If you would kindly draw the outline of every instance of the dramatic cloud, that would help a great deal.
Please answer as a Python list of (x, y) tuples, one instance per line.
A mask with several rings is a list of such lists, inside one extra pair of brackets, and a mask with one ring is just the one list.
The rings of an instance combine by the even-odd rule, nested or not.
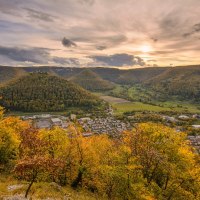
[(51, 57), (50, 55), (50, 51), (55, 51), (51, 49), (39, 48), (18, 48), (12, 47), (14, 48), (0, 46), (0, 59), (2, 60), (6, 60), (6, 58), (12, 61), (17, 61), (21, 63), (28, 63), (43, 64), (54, 63), (58, 65), (63, 65), (69, 67), (80, 67), (80, 64), (79, 59), (75, 58), (71, 58), (57, 57)]
[(197, 24), (196, 24), (193, 26), (191, 31), (184, 34), (182, 35), (185, 37), (191, 36), (192, 35), (196, 33), (199, 33), (200, 31), (200, 23), (199, 23)]
[(75, 43), (72, 41), (64, 37), (62, 40), (62, 42), (63, 46), (68, 47), (76, 47), (77, 46), (76, 43)]
[[(199, 44), (200, 38), (200, 22), (199, 20), (200, 0), (139, 0), (66, 0), (48, 0), (44, 1), (40, 0), (0, 0), (0, 42), (1, 46), (0, 53), (0, 64), (20, 65), (26, 62), (36, 63), (36, 65), (43, 64), (50, 64), (70, 66), (109, 66), (113, 67), (130, 66), (147, 66), (148, 60), (157, 60), (156, 64), (160, 66), (169, 66), (171, 62), (175, 65), (191, 65), (200, 63), (200, 48)], [(52, 51), (48, 49), (57, 49)]]
[(124, 54), (113, 54), (115, 55), (105, 56), (95, 56), (91, 57), (91, 58), (100, 63), (104, 64), (106, 66), (115, 66), (119, 67), (126, 66), (132, 66), (137, 65), (144, 66), (145, 64), (145, 62), (140, 57), (136, 57), (132, 55)]
[(49, 53), (46, 49), (40, 48), (33, 48), (29, 49), (23, 48), (24, 49), (20, 48), (11, 47), (13, 48), (8, 47), (4, 47), (0, 46), (0, 55), (5, 56), (12, 60), (22, 62), (31, 62), (40, 64), (41, 63), (46, 63), (49, 58)]
[(79, 67), (80, 65), (80, 63), (78, 59), (74, 58), (67, 58), (59, 57), (55, 57), (54, 56), (53, 61), (56, 63), (70, 67)]
[(48, 22), (52, 22), (54, 21), (54, 17), (46, 13), (32, 9), (28, 8), (25, 8), (25, 9), (28, 13), (28, 17), (31, 18), (42, 20)]

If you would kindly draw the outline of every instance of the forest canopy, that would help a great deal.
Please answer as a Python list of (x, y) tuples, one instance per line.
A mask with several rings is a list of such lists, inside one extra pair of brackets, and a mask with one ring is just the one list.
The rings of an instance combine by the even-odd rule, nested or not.
[(75, 84), (61, 78), (55, 76), (51, 76), (46, 73), (32, 73), (27, 76), (21, 78), (0, 89), (1, 100), (0, 101), (2, 106), (3, 106), (7, 109), (19, 111), (31, 112), (36, 111), (63, 111), (70, 107), (84, 107), (91, 108), (100, 105), (101, 101), (95, 96), (91, 94), (79, 86)]
[(32, 189), (32, 185), (37, 182), (56, 183), (63, 187), (70, 187), (81, 190), (86, 189), (107, 199), (148, 200), (195, 200), (200, 199), (200, 175), (199, 155), (194, 153), (186, 138), (186, 134), (178, 132), (171, 128), (159, 124), (151, 123), (145, 123), (139, 124), (136, 128), (131, 131), (124, 132), (120, 139), (111, 139), (105, 134), (88, 137), (82, 137), (79, 127), (72, 125), (66, 130), (55, 128), (51, 130), (38, 130), (31, 127), (27, 124), (14, 117), (4, 118), (1, 117), (0, 124), (0, 160), (1, 172), (8, 173), (26, 182), (27, 186), (23, 193), (28, 197)]

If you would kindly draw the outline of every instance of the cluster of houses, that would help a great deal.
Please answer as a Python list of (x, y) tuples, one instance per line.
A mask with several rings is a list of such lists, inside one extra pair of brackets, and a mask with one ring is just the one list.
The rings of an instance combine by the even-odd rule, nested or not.
[[(194, 115), (189, 116), (187, 115), (180, 115), (176, 117), (170, 116), (162, 116), (162, 118), (168, 122), (175, 123), (179, 121), (186, 121), (191, 119), (195, 119), (200, 120), (200, 115), (196, 114)], [(197, 125), (195, 124), (190, 126), (195, 129), (199, 129), (200, 127), (200, 125)]]
[[(120, 133), (131, 128), (130, 124), (129, 123), (125, 123), (119, 120), (118, 120), (111, 116), (107, 116), (109, 117), (101, 118), (94, 118), (86, 117), (78, 119), (77, 120), (78, 123), (82, 126), (84, 131), (83, 136), (88, 137), (94, 134), (99, 134), (106, 133), (113, 136), (116, 135), (116, 137)], [(30, 120), (35, 128), (42, 129), (50, 129), (56, 126), (60, 127), (61, 128), (66, 129), (68, 128), (70, 124), (72, 124), (75, 119), (76, 121), (76, 115), (73, 114), (69, 117), (55, 115), (45, 114), (40, 114), (42, 115), (24, 116), (20, 117), (24, 120)]]
[(168, 116), (162, 116), (164, 120), (165, 119), (166, 121), (173, 122), (177, 122), (179, 120), (183, 120), (196, 119), (200, 119), (200, 115), (196, 114), (195, 114), (191, 116), (185, 115), (180, 115), (176, 117)]
[(123, 132), (123, 131), (131, 129), (131, 127), (129, 123), (125, 123), (110, 116), (111, 117), (102, 118), (98, 118), (92, 119), (88, 117), (84, 118), (80, 118), (78, 121), (82, 126), (88, 136), (91, 132), (94, 133), (99, 134), (106, 133), (113, 136), (115, 135), (119, 135), (119, 133)]
[[(126, 123), (120, 120), (115, 119), (112, 115), (112, 110), (110, 109), (106, 118), (99, 117), (95, 118), (88, 117), (84, 117), (76, 120), (77, 116), (75, 114), (71, 114), (70, 117), (61, 116), (48, 114), (35, 115), (31, 116), (22, 116), (21, 118), (24, 120), (30, 120), (35, 128), (42, 129), (50, 129), (56, 126), (61, 127), (59, 128), (67, 129), (72, 122), (75, 120), (82, 126), (84, 130), (83, 135), (84, 137), (88, 137), (93, 135), (94, 134), (101, 134), (106, 133), (113, 136), (113, 137), (117, 136), (121, 133), (126, 130), (130, 130), (132, 128), (131, 127), (130, 123)], [(169, 122), (176, 122), (179, 120), (187, 120), (193, 118), (200, 119), (200, 115), (186, 116), (188, 115), (181, 115), (176, 117), (164, 116), (162, 118)], [(200, 136), (187, 136), (190, 141), (192, 145), (196, 149), (199, 154), (200, 152)], [(195, 129), (200, 129), (200, 125), (192, 125), (191, 127)]]
[[(55, 126), (62, 127), (60, 128), (66, 129), (70, 124), (70, 118), (68, 117), (63, 116), (59, 116), (47, 114), (40, 114), (42, 115), (25, 116), (20, 117), (24, 120), (31, 120), (32, 123), (35, 128), (42, 129), (50, 129)], [(75, 116), (71, 116), (72, 119)]]

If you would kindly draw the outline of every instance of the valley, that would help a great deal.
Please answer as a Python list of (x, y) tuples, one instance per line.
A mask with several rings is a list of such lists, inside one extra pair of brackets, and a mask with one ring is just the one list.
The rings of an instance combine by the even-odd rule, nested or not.
[(200, 21), (199, 16), (200, 0), (122, 0), (0, 0), (0, 200), (200, 200), (200, 45)]
[[(10, 136), (0, 146), (0, 154), (5, 155), (1, 164), (4, 176), (0, 178), (0, 191), (0, 197), (6, 195), (15, 198), (23, 199), (24, 194), (38, 199), (46, 197), (45, 190), (52, 190), (48, 193), (48, 197), (75, 198), (83, 198), (87, 196), (88, 199), (109, 199), (109, 197), (101, 198), (99, 194), (104, 194), (101, 189), (106, 190), (105, 181), (110, 181), (110, 176), (114, 177), (112, 184), (117, 184), (123, 182), (127, 172), (138, 176), (145, 177), (144, 173), (149, 173), (152, 177), (152, 171), (146, 172), (139, 169), (147, 167), (143, 160), (145, 155), (149, 159), (153, 159), (149, 147), (162, 158), (170, 156), (174, 159), (175, 155), (185, 157), (187, 165), (193, 159), (192, 163), (196, 163), (196, 158), (200, 153), (200, 105), (197, 98), (198, 92), (191, 98), (182, 93), (163, 92), (168, 86), (157, 80), (157, 77), (169, 70), (168, 68), (159, 70), (149, 69), (124, 70), (95, 68), (91, 69), (63, 69), (37, 67), (39, 68), (14, 69), (18, 75), (14, 78), (12, 72), (8, 77), (0, 76), (1, 81), (0, 94), (0, 105), (4, 107), (4, 115), (0, 109), (0, 137)], [(11, 167), (14, 171), (15, 176), (23, 176), (23, 182), (10, 176), (7, 182), (6, 177), (7, 166)], [(162, 169), (165, 174), (165, 167), (161, 164), (153, 164), (153, 167), (159, 165), (159, 169), (153, 177), (154, 184), (157, 184), (156, 176)], [(152, 186), (146, 186), (147, 178), (142, 178), (142, 182), (138, 179), (142, 188), (152, 190)], [(120, 195), (121, 185), (116, 185), (117, 190), (112, 192), (113, 196)], [(150, 86), (148, 81), (152, 81), (153, 77), (160, 87)], [(179, 166), (166, 158), (165, 163), (174, 165), (176, 170)], [(36, 180), (31, 178), (31, 173), (37, 170)], [(23, 159), (11, 155), (18, 155), (18, 151), (23, 154)], [(179, 178), (169, 177), (176, 182), (173, 188), (179, 182)], [(179, 82), (172, 84), (177, 88), (181, 79), (177, 78)], [(191, 170), (196, 169), (195, 165), (191, 164)], [(133, 171), (133, 164), (139, 168)], [(175, 162), (183, 163), (182, 159)], [(94, 193), (92, 187), (97, 188)], [(73, 192), (80, 188), (80, 192)], [(139, 160), (134, 164), (135, 158)], [(11, 69), (6, 69), (5, 74)], [(198, 71), (199, 67), (194, 67)], [(190, 187), (195, 187), (192, 183)], [(15, 146), (9, 146), (8, 143)], [(82, 187), (86, 188), (85, 192)], [(138, 155), (136, 150), (140, 152)]]

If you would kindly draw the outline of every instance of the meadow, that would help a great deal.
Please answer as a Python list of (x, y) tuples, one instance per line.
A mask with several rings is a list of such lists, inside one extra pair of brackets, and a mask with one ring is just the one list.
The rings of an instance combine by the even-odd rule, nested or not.
[(114, 114), (119, 115), (120, 115), (126, 112), (133, 111), (150, 111), (154, 112), (169, 111), (174, 111), (182, 113), (200, 113), (199, 105), (196, 105), (186, 101), (178, 101), (176, 100), (172, 101), (158, 102), (158, 101), (155, 103), (147, 103), (136, 101), (129, 101), (125, 99), (111, 96), (102, 94), (103, 93), (94, 93), (97, 95), (101, 98), (107, 102), (111, 104), (114, 109)]

